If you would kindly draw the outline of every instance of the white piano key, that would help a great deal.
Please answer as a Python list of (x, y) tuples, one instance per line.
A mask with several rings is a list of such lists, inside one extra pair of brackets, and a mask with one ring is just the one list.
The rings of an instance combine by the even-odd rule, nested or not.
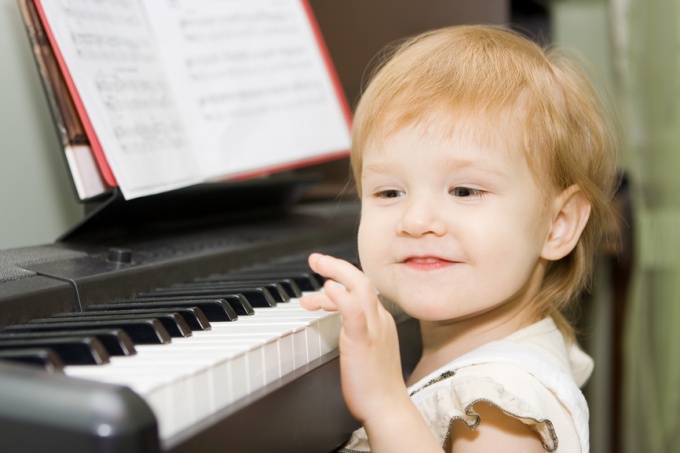
[(129, 386), (147, 401), (158, 418), (161, 439), (166, 439), (213, 413), (258, 390), (337, 347), (340, 323), (340, 316), (336, 313), (319, 311), (311, 312), (301, 307), (297, 298), (270, 308), (256, 308), (254, 316), (241, 316), (236, 322), (211, 322), (211, 330), (193, 332), (193, 336), (185, 338), (173, 338), (169, 345), (136, 345), (137, 355), (129, 357), (113, 357), (110, 364), (102, 366), (67, 366), (64, 372), (71, 376)]
[(128, 386), (142, 396), (149, 404), (156, 416), (162, 437), (177, 432), (186, 427), (202, 412), (195, 409), (192, 398), (194, 383), (202, 381), (196, 377), (196, 368), (183, 363), (172, 365), (165, 363), (160, 363), (150, 360), (144, 366), (128, 367), (105, 366), (105, 373), (81, 372), (76, 373), (70, 372), (66, 374), (75, 377), (92, 379), (102, 382)]
[[(201, 335), (191, 338), (177, 339), (171, 344), (164, 348), (155, 348), (155, 345), (149, 346), (141, 346), (142, 350), (168, 357), (172, 360), (173, 355), (191, 354), (193, 350), (210, 349), (222, 351), (224, 356), (241, 353), (245, 354), (245, 360), (239, 363), (245, 370), (232, 369), (232, 371), (245, 376), (244, 389), (235, 389), (236, 394), (245, 395), (266, 385), (268, 375), (272, 380), (277, 378), (271, 375), (278, 374), (278, 353), (277, 338), (268, 333), (238, 333), (223, 334), (218, 333), (210, 336)], [(264, 363), (269, 362), (268, 368)]]
[[(287, 323), (283, 321), (275, 323), (268, 323), (241, 325), (232, 325), (216, 326), (207, 338), (231, 338), (236, 340), (255, 335), (268, 335), (277, 338), (276, 351), (270, 350), (265, 351), (266, 359), (269, 363), (264, 364), (268, 371), (266, 381), (268, 383), (294, 370), (296, 354), (300, 363), (307, 357), (307, 337), (304, 323)], [(295, 350), (296, 344), (299, 351)]]

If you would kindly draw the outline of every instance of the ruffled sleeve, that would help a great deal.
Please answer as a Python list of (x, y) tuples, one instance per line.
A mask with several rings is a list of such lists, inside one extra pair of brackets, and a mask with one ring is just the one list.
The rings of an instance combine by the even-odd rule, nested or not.
[[(575, 380), (572, 366), (560, 367), (533, 348), (513, 341), (501, 340), (488, 343), (461, 357), (426, 377), (408, 389), (412, 400), (419, 410), (436, 438), (442, 446), (446, 445), (451, 433), (452, 421), (459, 419), (473, 430), (481, 421), (475, 409), (475, 404), (482, 402), (496, 406), (507, 414), (531, 427), (539, 436), (546, 450), (552, 452), (557, 450), (572, 453), (589, 451), (588, 406)], [(342, 451), (350, 453), (371, 451), (364, 429), (355, 432)], [(580, 380), (588, 375), (593, 366), (582, 360), (585, 365), (576, 378)], [(562, 336), (555, 328), (554, 335)], [(543, 326), (543, 321), (535, 326)]]
[[(457, 419), (461, 420), (471, 429), (476, 428), (481, 420), (475, 410), (475, 404), (482, 402), (496, 406), (509, 415), (528, 425), (538, 433), (546, 450), (550, 452), (555, 451), (560, 443), (553, 418), (562, 424), (569, 423), (569, 415), (551, 392), (530, 374), (523, 370), (510, 364), (489, 363), (470, 366), (453, 371), (446, 371), (422, 384), (411, 387), (411, 398), (428, 424), (433, 434), (442, 446), (446, 444), (451, 434), (452, 422)], [(365, 431), (361, 429), (356, 431), (340, 452), (350, 453), (371, 451)], [(563, 451), (580, 451), (576, 449)]]
[[(549, 414), (554, 411), (549, 401), (546, 403), (540, 396), (551, 398), (546, 389), (530, 375), (509, 365), (499, 364), (475, 366), (459, 370), (453, 377), (435, 385), (427, 386), (413, 395), (412, 399), (427, 422), (436, 438), (444, 445), (450, 435), (451, 423), (457, 419), (462, 420), (471, 429), (476, 428), (480, 422), (480, 418), (475, 410), (475, 404), (482, 402), (496, 406), (510, 416), (528, 425), (538, 433), (547, 451), (555, 451), (558, 444), (558, 438)], [(504, 376), (502, 385), (494, 376)]]

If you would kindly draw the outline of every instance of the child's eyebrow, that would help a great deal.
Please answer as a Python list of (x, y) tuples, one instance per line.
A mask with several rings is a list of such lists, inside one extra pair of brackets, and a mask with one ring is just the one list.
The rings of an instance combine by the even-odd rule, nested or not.
[[(473, 160), (467, 159), (453, 158), (447, 160), (444, 164), (444, 168), (455, 170), (471, 169), (507, 178), (508, 174), (500, 168), (481, 160)], [(362, 170), (362, 174), (381, 174), (390, 173), (390, 162), (381, 162), (377, 163), (365, 164)]]
[(385, 173), (389, 171), (389, 165), (387, 165), (383, 163), (375, 163), (373, 164), (364, 164), (362, 171), (362, 173)]
[(451, 166), (446, 168), (465, 169), (469, 168), (487, 173), (489, 173), (504, 177), (508, 176), (507, 172), (501, 168), (497, 166), (492, 165), (487, 162), (480, 160), (459, 159), (453, 158), (446, 163)]

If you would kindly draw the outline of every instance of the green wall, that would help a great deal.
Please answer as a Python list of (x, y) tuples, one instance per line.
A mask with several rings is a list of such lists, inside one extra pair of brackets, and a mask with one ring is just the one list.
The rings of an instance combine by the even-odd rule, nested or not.
[(83, 207), (77, 203), (69, 178), (39, 79), (24, 29), (16, 0), (0, 0), (0, 98), (0, 249), (52, 242), (82, 217)]

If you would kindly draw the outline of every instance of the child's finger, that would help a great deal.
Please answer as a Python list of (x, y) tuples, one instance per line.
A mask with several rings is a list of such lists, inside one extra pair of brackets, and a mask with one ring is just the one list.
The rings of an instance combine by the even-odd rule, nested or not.
[(316, 253), (312, 253), (309, 257), (309, 265), (314, 271), (326, 277), (346, 285), (347, 280), (352, 280), (353, 274), (358, 273), (362, 273), (356, 267), (344, 260), (327, 255)]
[(343, 328), (348, 337), (356, 339), (363, 338), (377, 327), (375, 323), (379, 323), (381, 307), (375, 290), (364, 273), (346, 261), (323, 255), (315, 255), (310, 257), (310, 263), (314, 270), (329, 278), (324, 284), (324, 293), (335, 303), (343, 318)]
[(314, 271), (344, 286), (345, 290), (353, 296), (365, 302), (376, 300), (376, 294), (375, 290), (364, 273), (353, 265), (346, 261), (329, 256), (314, 253), (310, 256), (309, 263)]
[(371, 303), (358, 299), (348, 291), (345, 286), (332, 280), (327, 280), (324, 285), (324, 290), (330, 299), (334, 302), (341, 314), (343, 319), (343, 328), (350, 338), (363, 338), (367, 331), (369, 322), (366, 307)]
[(328, 311), (337, 311), (338, 309), (335, 303), (323, 292), (318, 292), (320, 293), (306, 294), (300, 299), (300, 303), (304, 309), (313, 311), (321, 309)]

